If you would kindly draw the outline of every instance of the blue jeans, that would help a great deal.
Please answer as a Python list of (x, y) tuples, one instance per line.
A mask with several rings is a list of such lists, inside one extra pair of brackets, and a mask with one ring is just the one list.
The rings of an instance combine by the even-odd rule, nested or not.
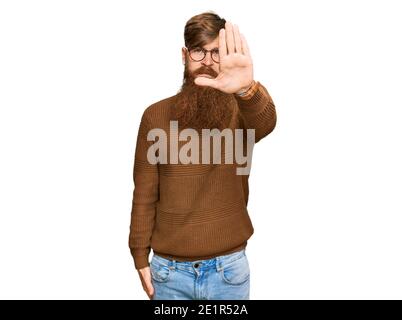
[(205, 260), (189, 261), (181, 262), (164, 258), (154, 254), (151, 261), (150, 266), (154, 291), (153, 300), (249, 300), (250, 276), (250, 272), (248, 260), (244, 249), (231, 254), (219, 256), (215, 258)]

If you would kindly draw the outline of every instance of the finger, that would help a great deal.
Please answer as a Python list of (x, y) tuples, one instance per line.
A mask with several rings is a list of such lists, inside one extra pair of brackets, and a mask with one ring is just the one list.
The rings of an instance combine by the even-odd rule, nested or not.
[(152, 297), (154, 294), (154, 288), (152, 284), (152, 279), (150, 267), (146, 267), (138, 271), (142, 285), (144, 290), (150, 299), (152, 299)]
[(226, 28), (225, 26), (226, 32), (226, 39), (228, 51), (228, 54), (233, 54), (235, 49), (234, 44), (235, 46), (234, 42), (233, 27), (231, 23), (230, 22), (226, 22)]
[(227, 54), (227, 49), (225, 37), (225, 30), (223, 27), (219, 32), (219, 56), (222, 57), (226, 56)]
[(217, 81), (214, 79), (212, 79), (204, 77), (196, 77), (194, 81), (195, 84), (201, 86), (209, 86), (217, 89)]
[(146, 291), (149, 297), (151, 298), (153, 296), (154, 292), (154, 288), (150, 279), (146, 279), (145, 281)]
[(148, 296), (148, 290), (145, 279), (142, 277), (140, 277), (141, 282), (143, 289)]
[(142, 279), (141, 282), (142, 282), (142, 286), (144, 291), (147, 295), (149, 297), (150, 297), (148, 288), (146, 284), (145, 280)]
[(234, 33), (235, 51), (242, 54), (243, 53), (242, 48), (242, 43), (238, 26), (235, 23), (233, 29)]
[(153, 288), (150, 292), (148, 289), (147, 294), (150, 300), (152, 300), (152, 299), (154, 295), (154, 291)]
[(246, 40), (244, 35), (242, 34), (240, 34), (240, 35), (242, 42), (242, 46), (243, 54), (250, 57), (250, 51)]

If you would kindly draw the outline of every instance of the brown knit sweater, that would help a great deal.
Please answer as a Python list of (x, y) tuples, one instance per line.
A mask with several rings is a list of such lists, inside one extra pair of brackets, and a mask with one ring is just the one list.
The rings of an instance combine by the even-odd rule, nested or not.
[[(237, 164), (202, 164), (163, 163), (152, 164), (147, 161), (147, 150), (155, 141), (147, 141), (147, 132), (153, 128), (160, 128), (169, 133), (172, 106), (175, 100), (176, 95), (157, 102), (147, 107), (143, 113), (138, 132), (134, 164), (134, 185), (129, 240), (129, 246), (137, 270), (147, 266), (151, 247), (156, 254), (179, 261), (207, 259), (234, 252), (246, 247), (247, 241), (254, 231), (247, 209), (249, 189), (248, 184), (249, 175), (236, 175)], [(274, 103), (267, 90), (260, 82), (256, 82), (255, 89), (251, 96), (242, 97), (234, 95), (236, 101), (229, 125), (230, 128), (255, 128), (255, 143), (259, 141), (273, 130), (276, 124), (276, 112)], [(238, 121), (242, 115), (243, 122)]]

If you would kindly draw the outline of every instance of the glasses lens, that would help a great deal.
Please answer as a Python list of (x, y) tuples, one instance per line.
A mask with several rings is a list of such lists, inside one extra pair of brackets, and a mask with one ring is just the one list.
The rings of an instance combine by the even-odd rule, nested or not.
[(205, 55), (203, 50), (198, 48), (191, 50), (190, 53), (191, 58), (196, 61), (199, 61), (203, 59)]
[(219, 50), (216, 50), (212, 51), (212, 58), (215, 62), (219, 62)]

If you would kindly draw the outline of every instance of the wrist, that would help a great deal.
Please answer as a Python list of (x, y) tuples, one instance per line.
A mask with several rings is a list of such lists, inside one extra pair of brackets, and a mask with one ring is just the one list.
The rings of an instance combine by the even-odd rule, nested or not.
[(255, 82), (253, 79), (249, 86), (246, 87), (242, 89), (235, 93), (236, 95), (241, 96), (246, 95), (249, 90), (251, 89)]

